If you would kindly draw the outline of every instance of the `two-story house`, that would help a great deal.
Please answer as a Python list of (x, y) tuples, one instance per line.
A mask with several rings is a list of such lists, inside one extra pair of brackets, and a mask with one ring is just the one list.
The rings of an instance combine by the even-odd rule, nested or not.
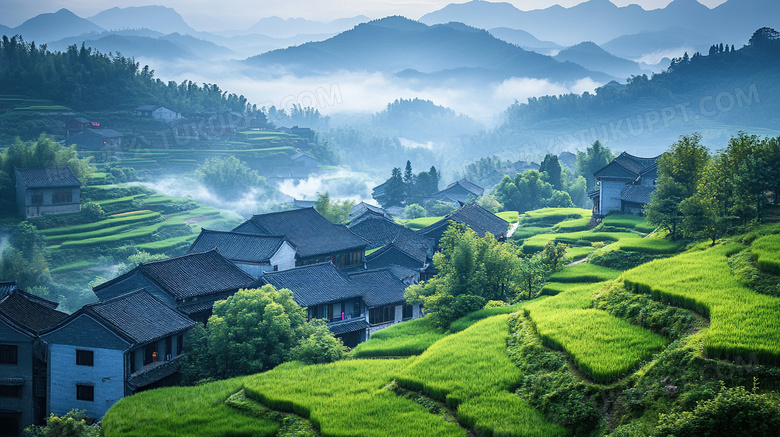
[(193, 320), (206, 323), (211, 314), (214, 301), (226, 299), (240, 289), (253, 288), (256, 282), (255, 278), (242, 270), (215, 250), (201, 253), (193, 253), (164, 260), (143, 263), (126, 273), (93, 288), (94, 292), (100, 300), (107, 300), (142, 288), (169, 306), (187, 315)]
[(265, 273), (261, 279), (263, 283), (272, 285), (278, 289), (285, 288), (291, 290), (296, 301), (300, 305), (307, 308), (309, 318), (317, 318), (324, 319), (335, 336), (342, 339), (345, 345), (352, 347), (367, 339), (371, 332), (401, 321), (420, 316), (419, 306), (406, 306), (403, 295), (406, 285), (386, 269), (347, 274), (339, 270), (331, 262), (298, 267), (290, 270)]
[(15, 282), (0, 282), (0, 431), (1, 435), (20, 436), (25, 427), (35, 424), (42, 424), (46, 413), (46, 371), (47, 367), (46, 348), (39, 339), (39, 333), (64, 320), (68, 315), (55, 309), (58, 304), (28, 293), (18, 289)]
[(188, 250), (187, 254), (206, 252), (216, 250), (221, 255), (235, 264), (241, 269), (255, 278), (259, 278), (264, 272), (285, 270), (295, 268), (296, 258), (296, 249), (282, 236), (268, 236), (235, 232), (215, 231), (203, 229), (199, 235)]
[(596, 219), (601, 218), (612, 212), (635, 214), (642, 214), (644, 206), (650, 202), (650, 198), (655, 189), (657, 174), (657, 160), (659, 156), (648, 158), (637, 157), (623, 152), (608, 164), (594, 173), (596, 180), (596, 189), (588, 193), (588, 197), (594, 202), (593, 214)]
[(334, 224), (327, 220), (313, 208), (304, 208), (293, 210), (256, 215), (234, 229), (235, 232), (271, 236), (283, 236), (296, 250), (296, 267), (325, 262), (331, 262), (337, 267), (341, 268), (363, 263), (363, 258), (367, 243), (364, 239), (351, 232), (346, 226)]
[(497, 240), (502, 241), (505, 239), (508, 229), (509, 223), (475, 203), (471, 203), (463, 206), (449, 214), (437, 222), (419, 231), (424, 236), (434, 239), (438, 248), (442, 236), (449, 225), (450, 220), (464, 224), (476, 232), (478, 236), (482, 237), (488, 233), (492, 234)]
[(122, 398), (141, 390), (176, 384), (184, 345), (184, 335), (195, 323), (142, 289), (85, 306), (54, 327), (42, 333), (41, 337), (48, 345), (50, 363), (57, 363), (48, 367), (48, 413), (62, 415), (75, 408), (85, 410), (88, 417), (101, 418), (110, 407)]
[(80, 199), (80, 190), (81, 182), (69, 167), (65, 167), (59, 168), (43, 168), (15, 169), (16, 183), (16, 200), (19, 213), (27, 218), (37, 217), (44, 214), (58, 214), (79, 212), (81, 208)]

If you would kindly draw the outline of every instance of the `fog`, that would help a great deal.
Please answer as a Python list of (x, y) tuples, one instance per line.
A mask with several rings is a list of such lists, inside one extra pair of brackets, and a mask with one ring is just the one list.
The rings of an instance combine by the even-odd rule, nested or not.
[(385, 181), (364, 173), (340, 170), (323, 175), (311, 176), (304, 180), (295, 180), (289, 179), (278, 184), (278, 189), (283, 193), (296, 199), (305, 200), (316, 200), (318, 194), (330, 193), (331, 198), (358, 201), (371, 198), (371, 189)]

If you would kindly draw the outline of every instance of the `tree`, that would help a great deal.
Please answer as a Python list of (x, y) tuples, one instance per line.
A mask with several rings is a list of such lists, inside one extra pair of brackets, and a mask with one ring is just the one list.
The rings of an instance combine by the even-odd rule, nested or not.
[(564, 187), (563, 174), (560, 164), (556, 155), (551, 154), (547, 154), (541, 164), (539, 171), (547, 174), (547, 181), (552, 185), (555, 190), (563, 190)]
[(48, 285), (50, 278), (49, 266), (47, 258), (45, 241), (35, 227), (28, 222), (24, 221), (19, 223), (14, 229), (9, 239), (9, 243), (0, 256), (0, 277), (17, 280), (21, 289)]
[(678, 239), (680, 235), (678, 228), (682, 219), (682, 212), (680, 208), (682, 201), (690, 197), (695, 193), (702, 174), (710, 159), (708, 149), (700, 143), (701, 137), (698, 133), (690, 136), (683, 136), (671, 146), (669, 150), (658, 159), (658, 171), (657, 188), (651, 197), (651, 201), (646, 208), (646, 217), (651, 224), (664, 227), (670, 232), (672, 239)]
[(386, 181), (383, 193), (378, 197), (374, 198), (385, 208), (403, 204), (405, 197), (405, 190), (400, 168), (395, 167), (392, 171), (391, 178)]
[(528, 257), (522, 258), (518, 264), (518, 277), (522, 294), (525, 294), (529, 300), (533, 298), (532, 297), (539, 289), (545, 278), (545, 269), (541, 261), (539, 253)]
[(253, 190), (261, 190), (269, 193), (273, 188), (254, 170), (234, 156), (216, 157), (208, 159), (195, 171), (195, 177), (207, 188), (214, 191), (218, 195), (229, 200), (237, 200)]
[(533, 170), (529, 170), (524, 173), (516, 175), (514, 181), (519, 193), (519, 203), (517, 211), (523, 212), (540, 208), (544, 206), (547, 199), (552, 198), (553, 190), (552, 185), (542, 180), (541, 175), (538, 171)]
[(314, 204), (315, 210), (332, 223), (343, 223), (348, 217), (351, 210), (354, 206), (354, 201), (346, 200), (339, 201), (335, 200), (331, 200), (328, 191), (324, 194), (318, 193), (318, 197)]
[(421, 205), (417, 204), (411, 204), (404, 208), (403, 214), (403, 218), (408, 219), (414, 219), (427, 216), (426, 210)]
[(560, 208), (565, 208), (574, 207), (574, 204), (568, 192), (562, 191), (554, 190), (551, 197), (547, 199), (545, 203), (547, 207)]
[(780, 33), (773, 29), (768, 27), (762, 27), (754, 32), (754, 33), (749, 40), (748, 44), (749, 46), (760, 47), (769, 43), (776, 40), (780, 39)]
[(86, 420), (87, 418), (85, 410), (78, 410), (74, 409), (63, 416), (58, 416), (51, 414), (46, 420), (46, 426), (30, 426), (24, 430), (26, 436), (35, 437), (97, 437), (101, 434), (99, 425), (87, 425)]
[(409, 197), (412, 193), (414, 189), (415, 181), (415, 177), (412, 170), (411, 162), (408, 159), (404, 171), (403, 180), (406, 191), (406, 196)]
[(588, 200), (586, 189), (587, 187), (587, 182), (584, 177), (578, 176), (577, 178), (570, 181), (566, 189), (570, 196), (570, 198), (573, 204), (578, 207), (585, 207)]
[(587, 147), (585, 152), (577, 151), (576, 167), (580, 175), (584, 177), (587, 183), (586, 190), (589, 191), (595, 189), (595, 178), (594, 173), (608, 164), (615, 158), (610, 149), (604, 147), (597, 139), (591, 147)]
[(569, 247), (562, 243), (556, 243), (552, 241), (548, 241), (539, 256), (539, 263), (548, 275), (556, 272), (563, 268), (567, 259), (566, 256), (566, 251)]
[(299, 344), (292, 349), (290, 353), (291, 359), (309, 364), (322, 364), (334, 362), (343, 358), (346, 353), (345, 347), (340, 339), (335, 338), (330, 330), (327, 326), (324, 320), (318, 319), (310, 321), (311, 334)]

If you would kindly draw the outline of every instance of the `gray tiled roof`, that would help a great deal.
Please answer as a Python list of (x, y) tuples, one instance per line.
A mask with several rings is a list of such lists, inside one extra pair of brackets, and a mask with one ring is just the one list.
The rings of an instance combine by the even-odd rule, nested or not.
[(389, 214), (382, 208), (377, 206), (372, 205), (361, 201), (361, 202), (353, 206), (347, 219), (351, 222), (357, 218), (365, 213), (372, 213), (390, 218)]
[(59, 168), (42, 168), (16, 169), (19, 178), (16, 183), (21, 183), (25, 188), (39, 188), (62, 187), (78, 187), (82, 184), (69, 167), (61, 167)]
[(369, 326), (368, 322), (364, 319), (351, 320), (346, 322), (336, 324), (332, 324), (328, 326), (334, 335), (339, 335), (351, 332), (357, 331), (368, 328)]
[(140, 273), (153, 281), (177, 299), (210, 295), (252, 287), (256, 282), (254, 278), (243, 271), (216, 251), (212, 250), (208, 252), (189, 254), (164, 260), (143, 263), (129, 272), (93, 288), (95, 292), (120, 282), (136, 273)]
[(400, 280), (388, 269), (383, 269), (379, 270), (369, 270), (348, 275), (354, 285), (360, 292), (365, 302), (368, 307), (375, 307), (393, 304), (403, 303), (406, 285)]
[(623, 152), (604, 167), (594, 172), (594, 176), (599, 177), (611, 177), (633, 179), (637, 178), (644, 172), (655, 166), (657, 160), (660, 155), (652, 158), (643, 158), (634, 156), (627, 153)]
[(181, 366), (181, 354), (168, 361), (158, 361), (146, 366), (140, 370), (130, 375), (127, 381), (130, 389), (134, 391), (138, 389), (158, 381), (177, 372)]
[(99, 302), (85, 305), (80, 311), (91, 315), (103, 321), (110, 328), (135, 344), (145, 344), (190, 329), (195, 323), (181, 314), (175, 311), (142, 289)]
[(188, 250), (187, 254), (205, 252), (216, 249), (219, 254), (230, 260), (239, 262), (260, 263), (268, 262), (273, 255), (277, 252), (284, 242), (284, 237), (278, 236), (266, 236), (234, 232), (216, 231), (202, 229), (200, 234)]
[(361, 296), (360, 292), (353, 285), (349, 278), (338, 270), (331, 262), (310, 265), (277, 272), (267, 272), (259, 279), (265, 283), (270, 284), (279, 289), (285, 288), (291, 290), (297, 303), (303, 307), (334, 302)]
[(650, 203), (651, 194), (655, 191), (655, 186), (631, 185), (627, 185), (622, 188), (620, 196), (622, 201), (641, 204), (646, 204)]
[(17, 290), (0, 298), (0, 315), (4, 316), (19, 326), (33, 333), (38, 333), (55, 325), (69, 316), (67, 314), (56, 310), (49, 305), (45, 305), (40, 301), (50, 302)]
[(419, 231), (423, 235), (438, 240), (449, 225), (450, 220), (467, 225), (481, 237), (489, 232), (497, 238), (506, 235), (509, 223), (478, 205), (474, 203), (465, 205), (449, 214), (439, 221)]
[(369, 242), (368, 248), (372, 249), (388, 245), (392, 243), (406, 252), (422, 263), (427, 259), (429, 251), (433, 248), (435, 244), (433, 240), (425, 236), (415, 232), (382, 216), (367, 213), (363, 216), (363, 219), (349, 225), (350, 230)]
[(421, 261), (393, 244), (391, 244), (372, 253), (365, 258), (366, 266), (370, 269), (375, 269), (389, 267), (393, 265), (397, 265), (412, 269), (423, 269), (426, 265), (425, 260)]
[(18, 284), (17, 281), (0, 281), (0, 298), (5, 296), (18, 288)]
[(246, 222), (234, 229), (234, 231), (262, 235), (283, 235), (297, 250), (300, 257), (305, 258), (353, 250), (362, 250), (367, 246), (367, 242), (344, 226), (331, 223), (312, 208), (303, 208), (254, 216)]
[(123, 135), (115, 130), (105, 128), (107, 129), (89, 129), (84, 131), (78, 135), (90, 133), (90, 134), (94, 134), (106, 138), (112, 138), (123, 137)]

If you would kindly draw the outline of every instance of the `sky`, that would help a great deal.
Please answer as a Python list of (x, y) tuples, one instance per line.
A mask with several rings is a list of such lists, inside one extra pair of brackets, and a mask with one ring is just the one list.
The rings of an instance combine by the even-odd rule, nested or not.
[[(460, 3), (464, 0), (281, 0), (87, 0), (0, 0), (0, 23), (13, 28), (27, 19), (42, 13), (54, 12), (64, 7), (85, 18), (115, 6), (122, 7), (158, 4), (174, 8), (195, 30), (214, 31), (249, 28), (261, 18), (278, 15), (283, 18), (301, 17), (317, 21), (330, 21), (334, 19), (364, 15), (372, 19), (392, 15), (401, 15), (414, 19), (452, 3)], [(556, 4), (570, 8), (583, 0), (505, 0), (521, 10), (541, 9)], [(664, 8), (671, 0), (610, 0), (619, 6), (635, 3), (646, 9)], [(712, 9), (726, 0), (698, 0)]]

